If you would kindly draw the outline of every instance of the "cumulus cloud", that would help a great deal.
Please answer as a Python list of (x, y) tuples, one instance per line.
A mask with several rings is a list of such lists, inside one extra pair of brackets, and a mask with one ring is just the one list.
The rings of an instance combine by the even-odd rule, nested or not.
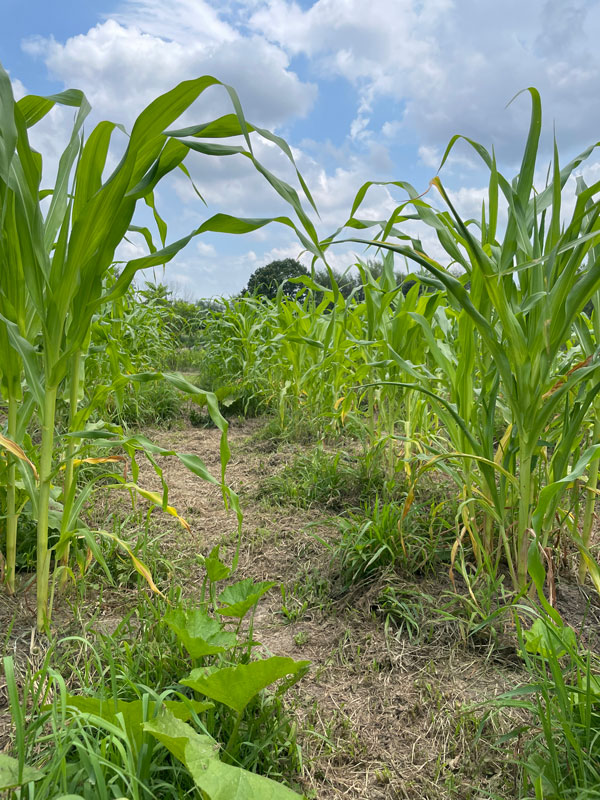
[[(265, 126), (278, 126), (308, 113), (316, 96), (316, 85), (301, 81), (289, 67), (289, 58), (281, 48), (259, 36), (243, 36), (220, 21), (207, 4), (173, 0), (167, 7), (141, 0), (127, 6), (128, 12), (100, 23), (86, 33), (71, 37), (63, 43), (51, 38), (34, 38), (24, 41), (23, 48), (30, 54), (43, 59), (51, 74), (66, 85), (82, 88), (98, 113), (130, 124), (140, 110), (155, 97), (183, 80), (210, 73), (226, 83), (234, 84), (249, 118)], [(210, 89), (207, 114), (217, 115), (231, 111), (231, 104), (225, 92)], [(191, 17), (193, 5), (197, 6), (196, 25), (203, 33), (188, 28), (185, 20)], [(187, 15), (177, 16), (173, 5), (190, 7)], [(165, 16), (172, 18), (158, 35)], [(205, 29), (202, 24), (206, 18), (208, 23)]]
[(367, 9), (361, 0), (319, 0), (306, 10), (291, 0), (266, 0), (251, 13), (250, 24), (293, 54), (305, 54), (333, 74), (343, 77), (356, 87), (359, 114), (373, 107), (374, 102), (393, 100), (404, 104), (404, 129), (416, 131), (423, 146), (443, 148), (451, 135), (460, 131), (486, 144), (493, 140), (502, 156), (515, 161), (522, 148), (529, 116), (524, 98), (506, 110), (504, 105), (520, 90), (534, 84), (541, 90), (547, 120), (557, 119), (560, 140), (566, 148), (581, 148), (595, 138), (600, 124), (600, 108), (596, 102), (600, 59), (595, 37), (600, 25), (600, 6), (590, 0), (533, 0), (529, 3), (507, 0), (501, 4), (467, 0), (456, 3), (449, 0), (371, 0)]
[(18, 78), (11, 78), (11, 83), (14, 96), (16, 100), (18, 100), (25, 96), (27, 93), (26, 87), (24, 85)]
[[(520, 97), (507, 109), (505, 104), (520, 90), (533, 84), (541, 90), (546, 121), (556, 120), (560, 153), (568, 155), (595, 140), (600, 126), (600, 107), (596, 101), (600, 61), (594, 34), (600, 27), (600, 5), (589, 0), (506, 0), (501, 4), (462, 0), (318, 0), (310, 4), (282, 0), (122, 0), (119, 8), (87, 31), (66, 39), (36, 38), (24, 42), (25, 51), (43, 61), (56, 80), (85, 90), (98, 116), (130, 124), (145, 104), (180, 81), (208, 73), (236, 86), (249, 120), (293, 137), (295, 121), (311, 114), (323, 76), (350, 85), (354, 100), (344, 130), (332, 134), (316, 119), (303, 127), (304, 140), (295, 142), (294, 154), (320, 211), (319, 233), (329, 234), (347, 219), (357, 189), (368, 179), (410, 179), (421, 192), (438, 167), (450, 135), (459, 132), (494, 148), (509, 175), (518, 163), (529, 121), (528, 98)], [(172, 175), (161, 188), (159, 200), (169, 222), (175, 218), (168, 238), (188, 232), (217, 210), (242, 216), (291, 215), (291, 210), (245, 158), (214, 159), (191, 154), (188, 165), (209, 207), (204, 209), (183, 175)], [(290, 240), (290, 229), (272, 225), (242, 239), (220, 236), (202, 237), (170, 266), (173, 279), (204, 294), (239, 291), (253, 270), (282, 253), (296, 258), (300, 248)], [(486, 184), (477, 156), (461, 142), (444, 165), (443, 178), (452, 199), (465, 217), (479, 217)], [(55, 164), (73, 113), (57, 108), (32, 133), (35, 145)], [(370, 189), (358, 215), (366, 219), (386, 219), (405, 194), (388, 186)], [(232, 110), (226, 93), (210, 88), (186, 119), (186, 124), (205, 120)], [(269, 169), (297, 186), (292, 167), (272, 143), (256, 141), (256, 153)], [(328, 253), (336, 269), (344, 269), (362, 252), (360, 246), (338, 245)], [(444, 257), (434, 234), (415, 225), (409, 228), (435, 257)], [(24, 92), (15, 79), (15, 92)]]

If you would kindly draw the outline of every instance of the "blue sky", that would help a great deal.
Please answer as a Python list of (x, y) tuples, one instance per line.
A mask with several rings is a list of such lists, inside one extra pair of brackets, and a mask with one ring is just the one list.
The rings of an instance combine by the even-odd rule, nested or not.
[[(84, 89), (94, 108), (90, 126), (104, 117), (130, 125), (146, 103), (181, 80), (209, 73), (237, 87), (248, 119), (283, 135), (291, 145), (319, 208), (323, 235), (335, 229), (347, 218), (354, 194), (365, 180), (407, 180), (422, 192), (436, 172), (441, 154), (453, 133), (463, 133), (495, 149), (508, 175), (516, 172), (530, 113), (525, 95), (506, 108), (513, 94), (532, 84), (541, 90), (545, 117), (544, 156), (549, 157), (554, 123), (563, 160), (600, 138), (600, 56), (597, 45), (600, 28), (600, 4), (591, 0), (505, 0), (501, 3), (486, 0), (245, 0), (4, 0), (0, 59), (13, 80), (16, 93), (46, 94), (69, 86)], [(241, 291), (252, 271), (272, 259), (299, 255), (300, 247), (287, 230), (272, 226), (248, 237), (205, 236), (196, 240), (167, 269), (166, 281), (191, 298)], [(250, 216), (287, 212), (267, 184), (252, 173), (248, 164), (230, 159), (222, 163), (199, 158), (188, 163), (209, 205), (207, 211), (182, 182), (173, 179), (158, 192), (159, 208), (169, 224), (169, 238), (178, 238), (218, 211)], [(478, 215), (485, 192), (485, 176), (467, 148), (461, 148), (442, 171), (442, 179), (465, 215)], [(34, 138), (51, 172), (67, 133), (70, 114), (58, 110), (44, 124)], [(227, 110), (224, 96), (212, 91), (188, 115), (186, 121), (204, 121)], [(382, 188), (369, 195), (363, 216), (383, 217), (395, 206), (393, 194)], [(340, 270), (353, 263), (358, 250), (340, 244), (331, 259)], [(263, 146), (259, 155), (277, 172), (286, 169), (272, 148)], [(588, 174), (600, 173), (600, 158), (591, 157)], [(125, 246), (123, 256), (138, 255), (138, 243)], [(437, 243), (424, 239), (434, 254)]]

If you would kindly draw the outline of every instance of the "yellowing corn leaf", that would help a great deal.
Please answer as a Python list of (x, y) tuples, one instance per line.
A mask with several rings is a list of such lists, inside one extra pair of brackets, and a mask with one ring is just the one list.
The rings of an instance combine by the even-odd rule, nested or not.
[(472, 522), (469, 515), (469, 512), (466, 505), (463, 505), (461, 513), (462, 520), (465, 527), (469, 535), (472, 545), (474, 554), (477, 561), (479, 560), (479, 544), (477, 539), (474, 535), (471, 526)]
[(403, 517), (402, 519), (399, 520), (397, 526), (401, 545), (405, 559), (407, 556), (407, 551), (404, 540), (402, 526)]
[(592, 354), (584, 360), (578, 363), (568, 371), (565, 375), (560, 377), (552, 387), (543, 395), (542, 399), (546, 400), (559, 389), (574, 372), (588, 366), (592, 360)]
[(505, 451), (513, 429), (513, 423), (510, 423), (507, 428), (501, 440), (498, 445), (494, 460), (496, 464), (500, 464), (504, 457)]
[(98, 531), (101, 535), (109, 538), (116, 542), (121, 548), (123, 548), (130, 558), (136, 571), (144, 578), (153, 592), (164, 598), (164, 595), (158, 588), (155, 583), (149, 569), (137, 558), (127, 543), (114, 534), (106, 531)]
[[(124, 483), (122, 484), (116, 484), (107, 488), (124, 488), (132, 490), (136, 492), (142, 497), (148, 500), (153, 504), (162, 509), (163, 509), (162, 496), (160, 493), (147, 490), (134, 483)], [(167, 513), (177, 519), (180, 524), (189, 532), (191, 531), (190, 525), (184, 518), (180, 516), (176, 509), (172, 506), (167, 505), (164, 509)]]
[(92, 457), (80, 459), (74, 459), (73, 462), (76, 466), (84, 463), (95, 464), (110, 462), (122, 462), (126, 461), (126, 457), (122, 455), (111, 455), (113, 456), (99, 457)]
[[(126, 462), (127, 460), (125, 456), (121, 455), (110, 455), (112, 456), (99, 457), (77, 458), (73, 459), (74, 466), (79, 466), (82, 464), (96, 464), (113, 462)], [(66, 466), (64, 463), (60, 469), (65, 470)]]
[(406, 497), (403, 509), (402, 515), (402, 519), (405, 519), (411, 507), (415, 497), (414, 486), (414, 482), (410, 487)]
[[(462, 544), (464, 536), (468, 533), (473, 543), (473, 537), (470, 531), (464, 526), (460, 529), (460, 532), (454, 543), (451, 552), (451, 562), (449, 570), (449, 575), (454, 591), (456, 591), (456, 586), (454, 578), (454, 565), (459, 548)], [(470, 595), (476, 605), (479, 605), (469, 583), (467, 581), (467, 588)]]
[(0, 448), (1, 448), (9, 452), (16, 457), (30, 465), (36, 479), (39, 477), (35, 466), (27, 456), (20, 446), (10, 439), (0, 434)]

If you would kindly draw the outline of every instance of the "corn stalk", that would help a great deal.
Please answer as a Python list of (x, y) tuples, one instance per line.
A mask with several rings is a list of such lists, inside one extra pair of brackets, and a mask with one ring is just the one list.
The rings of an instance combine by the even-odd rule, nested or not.
[[(260, 135), (279, 146), (293, 163), (292, 153), (283, 140), (245, 121), (235, 90), (208, 76), (184, 82), (153, 101), (135, 120), (123, 157), (108, 178), (104, 178), (113, 137), (118, 129), (113, 122), (100, 122), (85, 140), (82, 126), (91, 108), (82, 92), (71, 90), (48, 97), (27, 96), (15, 103), (8, 74), (0, 66), (0, 334), (9, 346), (11, 367), (3, 367), (3, 390), (16, 393), (23, 373), (36, 405), (42, 431), (39, 453), (39, 483), (33, 505), (37, 512), (37, 623), (40, 630), (48, 627), (48, 590), (51, 553), (48, 548), (49, 503), (53, 479), (57, 471), (56, 399), (74, 361), (86, 348), (93, 316), (103, 305), (122, 296), (139, 270), (166, 264), (194, 237), (206, 231), (241, 233), (257, 230), (273, 219), (238, 219), (220, 213), (206, 220), (185, 237), (126, 263), (115, 283), (107, 289), (104, 279), (115, 259), (115, 250), (129, 230), (140, 230), (132, 223), (136, 207), (140, 199), (153, 207), (153, 190), (163, 177), (177, 168), (189, 175), (183, 162), (191, 149), (210, 156), (238, 155), (248, 159), (295, 212), (302, 230), (287, 216), (276, 220), (292, 229), (314, 254), (320, 253), (316, 234), (295, 190), (263, 167), (254, 155), (250, 133)], [(41, 192), (42, 158), (31, 146), (28, 133), (57, 103), (76, 109), (75, 123), (60, 162), (54, 188)], [(221, 85), (231, 98), (233, 113), (197, 127), (165, 132), (198, 99), (207, 88)], [(73, 494), (72, 449), (67, 446), (67, 495)], [(241, 135), (244, 145), (215, 144), (213, 139)], [(49, 210), (43, 212), (41, 199), (50, 196)], [(299, 178), (311, 203), (310, 194)]]
[[(534, 470), (545, 435), (556, 415), (560, 414), (570, 393), (584, 384), (588, 387), (579, 401), (579, 412), (583, 420), (599, 388), (589, 383), (598, 370), (597, 353), (585, 360), (566, 363), (562, 355), (572, 336), (576, 319), (600, 285), (600, 263), (596, 246), (600, 240), (600, 203), (596, 198), (600, 183), (587, 187), (579, 182), (574, 210), (567, 224), (561, 218), (563, 189), (575, 169), (586, 159), (597, 145), (592, 146), (561, 170), (556, 146), (549, 184), (539, 193), (534, 186), (541, 122), (541, 102), (536, 89), (529, 89), (532, 107), (530, 128), (519, 174), (511, 183), (498, 171), (494, 155), (481, 145), (467, 138), (490, 172), (489, 191), (481, 220), (462, 220), (438, 176), (432, 182), (449, 210), (440, 212), (427, 203), (407, 184), (400, 184), (420, 221), (434, 230), (451, 263), (464, 268), (464, 279), (455, 278), (448, 267), (419, 250), (393, 238), (408, 239), (401, 231), (406, 201), (400, 206), (374, 239), (350, 239), (394, 252), (418, 264), (445, 288), (450, 302), (457, 307), (477, 335), (485, 360), (492, 366), (499, 385), (494, 389), (495, 379), (482, 385), (479, 400), (492, 411), (501, 395), (512, 431), (514, 467), (518, 474), (518, 490), (513, 497), (514, 519), (505, 519), (504, 530), (512, 530), (510, 545), (515, 566), (515, 583), (519, 589), (527, 583), (527, 555), (533, 518), (541, 489), (534, 479)], [(554, 461), (553, 482), (563, 479), (578, 432), (573, 424), (559, 430), (555, 449), (563, 455)], [(468, 435), (472, 451), (490, 460), (464, 407), (462, 390), (453, 409)], [(480, 461), (480, 470), (492, 495), (497, 490), (493, 467)], [(508, 219), (502, 231), (499, 222), (499, 199), (503, 198)], [(541, 544), (545, 546), (551, 514), (545, 515), (545, 529), (539, 532)], [(442, 166), (457, 141), (463, 137), (454, 136), (442, 160)], [(358, 192), (361, 200), (369, 186)], [(556, 474), (559, 464), (564, 474)]]

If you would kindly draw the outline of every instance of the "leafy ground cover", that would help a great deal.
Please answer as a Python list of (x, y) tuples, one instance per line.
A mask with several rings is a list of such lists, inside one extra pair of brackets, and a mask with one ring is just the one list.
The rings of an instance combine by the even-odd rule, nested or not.
[[(522, 661), (503, 636), (500, 643), (474, 635), (469, 610), (461, 607), (444, 567), (436, 574), (391, 579), (384, 571), (373, 582), (355, 583), (348, 593), (330, 549), (339, 538), (335, 524), (339, 516), (322, 499), (299, 509), (296, 502), (267, 502), (264, 489), (311, 448), (286, 444), (274, 450), (257, 436), (264, 421), (250, 420), (231, 427), (233, 455), (228, 478), (241, 496), (245, 517), (237, 574), (255, 580), (277, 583), (262, 599), (254, 621), (254, 638), (262, 643), (261, 655), (275, 654), (312, 662), (310, 671), (286, 697), (285, 708), (294, 727), (295, 756), (291, 763), (286, 751), (284, 776), (309, 797), (436, 798), (515, 797), (520, 779), (520, 742), (514, 742), (508, 752), (496, 738), (509, 729), (509, 718), (500, 717), (483, 724), (482, 700), (494, 697), (526, 680)], [(177, 524), (153, 521), (162, 535), (150, 560), (170, 564), (159, 585), (165, 590), (179, 575), (185, 597), (198, 598), (206, 571), (197, 556), (207, 556), (219, 544), (224, 562), (233, 556), (237, 539), (236, 521), (223, 508), (218, 488), (194, 479), (174, 459), (163, 459), (171, 500), (190, 525), (190, 533)], [(74, 637), (94, 631), (123, 632), (122, 619), (139, 608), (135, 571), (118, 590), (90, 582), (75, 622), (68, 604), (57, 608), (56, 630)], [(183, 430), (150, 431), (155, 441), (168, 440), (172, 446), (203, 456), (209, 465), (216, 460), (217, 430), (188, 428)], [(5, 653), (21, 653), (16, 672), (22, 676), (46, 657), (38, 639), (29, 648), (30, 626), (26, 614), (20, 614), (5, 641)], [(8, 624), (19, 606), (4, 596), (1, 613)], [(66, 681), (76, 684), (80, 676), (75, 669)], [(107, 512), (120, 513), (110, 497)], [(4, 737), (8, 735), (5, 692)]]

